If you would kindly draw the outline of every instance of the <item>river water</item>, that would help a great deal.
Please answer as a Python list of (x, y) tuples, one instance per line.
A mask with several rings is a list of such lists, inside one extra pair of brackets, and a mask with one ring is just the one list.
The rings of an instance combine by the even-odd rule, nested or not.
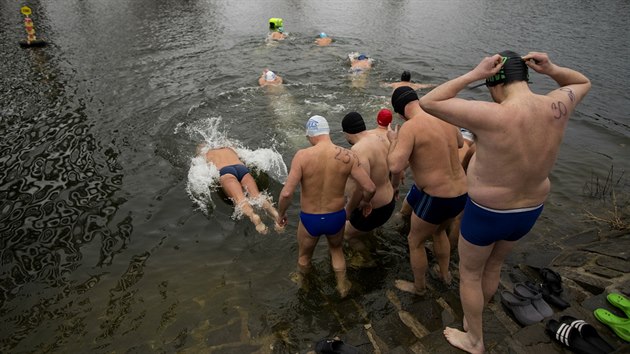
[[(286, 233), (260, 236), (247, 220), (234, 220), (233, 208), (213, 188), (215, 172), (194, 159), (197, 144), (235, 144), (248, 162), (266, 173), (258, 180), (276, 200), (294, 153), (306, 145), (302, 127), (310, 115), (319, 114), (330, 120), (333, 141), (344, 144), (339, 121), (350, 110), (360, 111), (373, 128), (377, 110), (388, 106), (391, 90), (381, 84), (397, 80), (403, 70), (411, 70), (413, 81), (438, 84), (470, 70), (485, 56), (505, 49), (548, 52), (553, 62), (576, 69), (592, 79), (593, 88), (572, 117), (552, 176), (552, 192), (535, 230), (522, 242), (508, 262), (545, 265), (559, 249), (554, 240), (594, 226), (586, 222), (585, 211), (607, 216), (613, 189), (619, 203), (628, 200), (630, 156), (629, 25), (630, 5), (626, 0), (549, 2), (544, 0), (363, 1), (295, 0), (242, 1), (196, 0), (24, 1), (0, 0), (0, 258), (0, 352), (171, 352), (175, 351), (302, 352), (323, 336), (345, 333), (388, 315), (394, 309), (384, 296), (398, 277), (410, 277), (405, 236), (389, 225), (373, 235), (377, 268), (348, 270), (354, 288), (347, 300), (336, 297), (325, 243), (315, 251), (315, 289), (302, 291), (289, 279), (297, 261), (296, 229), (299, 200), (296, 192)], [(37, 36), (51, 43), (45, 48), (21, 49), (17, 42), (25, 38), (21, 5), (31, 5)], [(348, 75), (348, 54), (361, 51), (374, 59), (373, 71), (359, 80)], [(264, 67), (276, 71), (287, 83), (282, 91), (258, 88), (257, 79)], [(282, 17), (289, 38), (281, 43), (267, 43), (267, 20), (272, 17)], [(532, 91), (544, 93), (556, 86), (549, 78), (531, 73)], [(463, 91), (462, 98), (490, 100), (485, 87)], [(315, 47), (313, 38), (323, 30), (335, 40), (331, 47)], [(382, 334), (392, 347), (403, 344), (394, 329)], [(429, 331), (439, 330), (440, 324), (428, 319)]]

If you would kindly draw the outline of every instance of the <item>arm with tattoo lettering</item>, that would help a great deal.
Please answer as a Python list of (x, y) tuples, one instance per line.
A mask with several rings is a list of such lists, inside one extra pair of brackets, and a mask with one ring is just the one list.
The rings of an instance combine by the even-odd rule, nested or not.
[(588, 92), (591, 86), (590, 80), (582, 74), (572, 69), (561, 67), (551, 62), (546, 53), (531, 52), (523, 57), (528, 67), (542, 74), (547, 75), (557, 82), (560, 88), (549, 93), (548, 96), (559, 99), (551, 107), (557, 120), (569, 115), (575, 107)]

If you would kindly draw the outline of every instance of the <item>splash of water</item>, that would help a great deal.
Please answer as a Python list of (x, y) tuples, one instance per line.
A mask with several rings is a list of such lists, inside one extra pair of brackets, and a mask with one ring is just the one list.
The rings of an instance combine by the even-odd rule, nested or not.
[[(281, 155), (276, 151), (275, 146), (253, 150), (243, 147), (240, 141), (228, 137), (226, 132), (221, 129), (222, 117), (211, 117), (193, 123), (185, 128), (186, 133), (194, 140), (201, 136), (203, 140), (198, 148), (197, 155), (191, 159), (186, 190), (194, 204), (207, 215), (215, 206), (211, 194), (220, 187), (219, 178), (219, 171), (215, 165), (206, 161), (204, 155), (208, 150), (223, 147), (230, 147), (234, 149), (241, 160), (249, 167), (265, 173), (278, 182), (284, 183), (288, 174), (286, 166)], [(238, 219), (242, 213), (237, 206), (233, 218)], [(250, 200), (251, 205), (263, 205), (259, 200)], [(182, 129), (179, 125), (176, 129)]]

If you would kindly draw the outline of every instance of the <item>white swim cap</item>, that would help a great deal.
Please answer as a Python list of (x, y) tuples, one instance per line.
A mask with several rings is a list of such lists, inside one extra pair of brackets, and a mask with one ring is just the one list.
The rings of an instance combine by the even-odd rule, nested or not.
[(329, 134), (330, 129), (327, 121), (324, 117), (317, 115), (310, 117), (306, 124), (306, 135), (310, 137), (318, 136), (320, 135)]
[(274, 81), (276, 79), (276, 75), (272, 70), (271, 72), (270, 70), (265, 73), (265, 80), (268, 81)]

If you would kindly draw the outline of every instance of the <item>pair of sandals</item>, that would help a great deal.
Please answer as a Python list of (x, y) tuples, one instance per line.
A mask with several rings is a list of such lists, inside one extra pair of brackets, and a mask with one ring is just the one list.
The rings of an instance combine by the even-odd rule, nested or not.
[(524, 282), (515, 284), (513, 293), (509, 291), (505, 290), (501, 292), (501, 303), (513, 316), (521, 326), (526, 326), (540, 322), (544, 320), (544, 318), (551, 317), (554, 313), (550, 306), (543, 298), (543, 294), (540, 289), (531, 281)]
[(578, 319), (570, 316), (563, 316), (558, 320), (549, 320), (546, 325), (546, 330), (548, 335), (557, 342), (570, 349), (573, 353), (582, 354), (605, 354), (613, 352), (614, 348), (600, 336), (596, 329), (591, 325), (583, 320)]
[(543, 281), (543, 282), (537, 285), (543, 295), (544, 300), (563, 311), (571, 305), (563, 299), (562, 299), (561, 295), (563, 291), (562, 285), (562, 281), (561, 277), (558, 273), (553, 270), (549, 268), (542, 268), (539, 272)]
[(616, 315), (605, 309), (601, 308), (594, 310), (594, 316), (600, 321), (612, 329), (615, 334), (626, 342), (630, 342), (630, 299), (619, 293), (611, 293), (606, 296), (609, 303), (623, 311), (627, 317), (621, 317)]

